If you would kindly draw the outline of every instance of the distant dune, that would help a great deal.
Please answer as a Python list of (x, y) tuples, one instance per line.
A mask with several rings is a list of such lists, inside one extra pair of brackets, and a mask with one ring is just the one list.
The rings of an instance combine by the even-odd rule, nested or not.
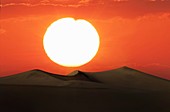
[(93, 79), (94, 79), (100, 82), (108, 85), (112, 87), (118, 86), (119, 88), (124, 87), (133, 89), (150, 90), (157, 90), (164, 91), (162, 90), (168, 91), (166, 90), (170, 89), (170, 81), (165, 79), (160, 78), (146, 73), (133, 69), (125, 66), (125, 67), (120, 68), (112, 70), (100, 72), (88, 73), (88, 72), (84, 74), (86, 74)]
[(0, 112), (52, 112), (56, 111), (63, 112), (118, 112), (170, 112), (170, 81), (168, 80), (153, 76), (128, 67), (123, 67), (116, 69), (107, 71), (99, 72), (85, 72), (76, 70), (66, 76), (61, 76), (63, 75), (49, 73), (41, 70), (33, 70), (5, 77), (0, 78)]

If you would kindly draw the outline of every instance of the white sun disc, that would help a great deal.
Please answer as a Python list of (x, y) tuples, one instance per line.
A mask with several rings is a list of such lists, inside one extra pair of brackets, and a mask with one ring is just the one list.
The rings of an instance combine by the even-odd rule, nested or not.
[(96, 54), (99, 48), (100, 40), (99, 41), (99, 36), (96, 30), (91, 23), (85, 20), (81, 19), (76, 20), (72, 18), (62, 18), (52, 23), (48, 28), (44, 36), (43, 43), (45, 51), (49, 58), (54, 62), (60, 65), (68, 67), (77, 67), (85, 64), (92, 60)]

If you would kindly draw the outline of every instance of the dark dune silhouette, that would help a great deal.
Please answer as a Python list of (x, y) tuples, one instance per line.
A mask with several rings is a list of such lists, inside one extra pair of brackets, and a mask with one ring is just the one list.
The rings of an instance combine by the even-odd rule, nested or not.
[(84, 72), (76, 70), (66, 76), (59, 75), (50, 73), (40, 70), (33, 70), (18, 74), (10, 76), (0, 78), (0, 112), (59, 112), (109, 112), (170, 112), (169, 104), (170, 106), (170, 84), (169, 80), (163, 79), (126, 67), (116, 69), (107, 71), (99, 72)]
[[(104, 84), (100, 83), (96, 83), (95, 81), (91, 80), (85, 75), (83, 73), (79, 73), (79, 71), (74, 71), (74, 72), (69, 74), (68, 76), (64, 76), (62, 75), (49, 73), (41, 70), (32, 70), (25, 72), (10, 76), (0, 78), (0, 84), (5, 85), (24, 85), (41, 86), (45, 86), (68, 87), (73, 87), (90, 88), (106, 88), (106, 86)], [(70, 75), (73, 74), (74, 74), (74, 76)]]
[(134, 89), (149, 90), (164, 91), (162, 90), (168, 91), (166, 90), (170, 89), (170, 81), (165, 79), (160, 78), (146, 73), (133, 69), (125, 66), (125, 67), (120, 68), (112, 70), (105, 71), (101, 72), (91, 72), (93, 73), (88, 72), (84, 73), (92, 78), (90, 79), (94, 79), (98, 81), (113, 87), (118, 86), (119, 88), (124, 87)]

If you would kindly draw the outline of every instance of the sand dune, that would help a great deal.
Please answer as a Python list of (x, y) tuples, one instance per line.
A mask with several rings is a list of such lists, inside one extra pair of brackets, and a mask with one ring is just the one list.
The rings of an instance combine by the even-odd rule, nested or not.
[(87, 88), (108, 88), (108, 87), (101, 83), (97, 83), (88, 78), (87, 76), (82, 73), (76, 72), (72, 72), (76, 75), (72, 76), (70, 75), (73, 73), (71, 73), (67, 76), (60, 75), (56, 74), (49, 73), (41, 70), (31, 70), (29, 71), (17, 74), (10, 76), (0, 78), (0, 84), (3, 85), (20, 85), (43, 86), (48, 86), (65, 87), (70, 87)]
[(89, 73), (91, 72), (85, 72), (85, 74), (93, 79), (94, 79), (100, 82), (108, 85), (114, 87), (116, 86), (121, 87), (125, 87), (135, 89), (152, 90), (159, 90), (161, 91), (166, 90), (164, 91), (170, 90), (170, 81), (165, 79), (160, 78), (146, 73), (133, 69), (125, 66), (117, 69), (111, 70), (100, 72), (95, 72)]
[(40, 70), (33, 70), (18, 74), (6, 77), (0, 78), (0, 112), (169, 112), (170, 110), (169, 106), (170, 102), (170, 81), (157, 77), (126, 67), (116, 69), (107, 71), (99, 72), (90, 72), (74, 71), (66, 76), (59, 75), (50, 73)]
[(121, 89), (142, 90), (140, 91), (146, 90), (165, 91), (170, 90), (170, 81), (165, 79), (160, 78), (134, 69), (127, 67), (121, 67), (121, 68), (100, 72), (85, 72), (77, 70), (70, 73), (66, 76), (55, 74), (50, 73), (40, 70), (32, 70), (18, 74), (1, 78), (0, 79), (0, 84), (19, 85), (30, 85), (49, 86), (60, 86), (79, 87), (79, 88), (84, 87), (88, 88), (95, 87), (100, 88), (106, 87), (116, 89)]

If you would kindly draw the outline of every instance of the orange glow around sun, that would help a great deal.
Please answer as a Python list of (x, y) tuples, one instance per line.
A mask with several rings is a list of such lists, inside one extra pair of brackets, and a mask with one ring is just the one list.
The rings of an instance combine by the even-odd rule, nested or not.
[(118, 68), (123, 66), (127, 66), (141, 71), (168, 79), (170, 79), (170, 35), (170, 0), (1, 0), (0, 8), (0, 77), (14, 74), (33, 69), (40, 69), (49, 72), (59, 74), (67, 74), (74, 70), (78, 70), (90, 72), (96, 72)]

